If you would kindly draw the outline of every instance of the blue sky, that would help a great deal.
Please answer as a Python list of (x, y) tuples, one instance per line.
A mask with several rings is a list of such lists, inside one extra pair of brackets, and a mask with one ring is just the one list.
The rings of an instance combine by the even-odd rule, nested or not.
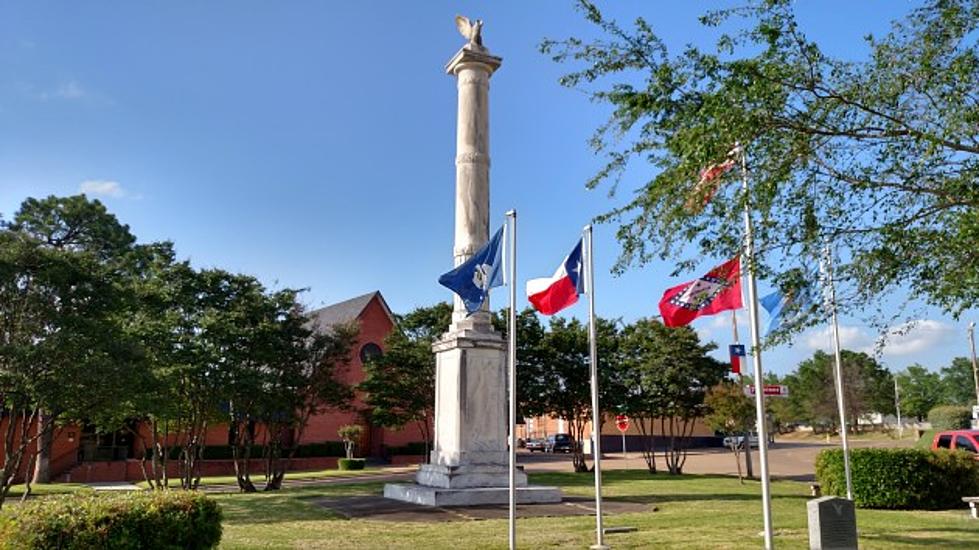
[[(452, 21), (456, 12), (485, 20), (484, 43), (504, 60), (491, 85), (492, 224), (502, 223), (504, 210), (517, 208), (520, 226), (519, 279), (550, 275), (578, 237), (583, 224), (617, 204), (603, 190), (587, 191), (582, 184), (600, 164), (586, 142), (607, 109), (556, 83), (565, 70), (536, 51), (542, 37), (596, 36), (570, 2), (211, 2), (24, 2), (5, 4), (0, 17), (0, 211), (8, 217), (26, 196), (65, 195), (84, 189), (101, 199), (144, 241), (168, 239), (198, 267), (217, 267), (254, 274), (272, 287), (308, 287), (307, 302), (317, 307), (380, 288), (394, 310), (401, 312), (451, 297), (435, 280), (451, 267), (455, 138), (455, 84), (442, 67), (463, 43)], [(630, 320), (655, 313), (661, 291), (681, 281), (668, 276), (673, 266), (658, 263), (615, 277), (608, 272), (619, 251), (610, 225), (596, 227), (597, 313)], [(912, 4), (877, 0), (868, 2), (803, 2), (798, 6), (805, 30), (835, 55), (859, 56), (866, 32), (880, 33)], [(967, 352), (964, 320), (957, 322), (928, 310), (919, 329), (894, 340), (881, 359), (894, 369), (917, 361), (934, 369)], [(623, 21), (643, 14), (673, 49), (690, 42), (707, 46), (711, 37), (695, 22), (706, 2), (615, 2), (605, 10)], [(829, 340), (815, 331), (765, 355), (766, 369), (783, 374)], [(726, 346), (731, 329), (727, 315), (694, 322), (703, 335)], [(844, 318), (844, 341), (856, 350), (873, 346), (872, 330)], [(705, 258), (703, 270), (722, 260)], [(506, 293), (498, 292), (493, 305), (499, 306)], [(585, 315), (582, 304), (568, 313)]]

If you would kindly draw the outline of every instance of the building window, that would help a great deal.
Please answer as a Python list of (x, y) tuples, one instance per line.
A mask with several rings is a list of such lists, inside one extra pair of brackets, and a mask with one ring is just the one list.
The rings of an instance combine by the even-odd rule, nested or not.
[(366, 344), (360, 349), (359, 356), (362, 364), (365, 364), (374, 359), (381, 357), (383, 353), (380, 347), (376, 344), (371, 342)]

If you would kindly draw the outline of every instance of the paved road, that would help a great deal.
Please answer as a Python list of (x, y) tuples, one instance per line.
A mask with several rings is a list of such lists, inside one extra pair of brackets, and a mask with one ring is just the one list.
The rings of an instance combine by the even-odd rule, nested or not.
[[(769, 447), (769, 470), (771, 476), (785, 479), (808, 480), (814, 479), (814, 465), (816, 456), (821, 449), (838, 447), (838, 441), (830, 444), (814, 440), (786, 440)], [(694, 449), (689, 452), (683, 471), (687, 473), (737, 475), (737, 468), (732, 452), (726, 449), (712, 448), (710, 449)], [(518, 459), (528, 472), (543, 471), (570, 471), (570, 457), (566, 455), (553, 455), (521, 452)], [(612, 451), (605, 456), (602, 463), (603, 469), (639, 469), (648, 467), (639, 452), (629, 453), (627, 458), (623, 458), (621, 453)], [(911, 446), (911, 441), (873, 440), (871, 441), (851, 441), (851, 447), (882, 447)], [(755, 474), (759, 474), (758, 457), (757, 449), (752, 449), (752, 456)], [(656, 465), (658, 469), (666, 470), (662, 456), (657, 456)]]

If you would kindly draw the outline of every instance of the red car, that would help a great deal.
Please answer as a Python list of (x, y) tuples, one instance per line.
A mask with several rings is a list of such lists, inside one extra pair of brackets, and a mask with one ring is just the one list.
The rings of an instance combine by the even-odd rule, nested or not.
[(931, 446), (931, 450), (942, 449), (953, 449), (962, 450), (976, 455), (979, 460), (979, 430), (954, 430), (952, 431), (945, 431), (936, 433)]

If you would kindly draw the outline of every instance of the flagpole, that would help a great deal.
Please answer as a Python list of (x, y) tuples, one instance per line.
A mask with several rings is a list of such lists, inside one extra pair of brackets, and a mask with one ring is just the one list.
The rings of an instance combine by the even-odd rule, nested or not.
[(846, 483), (847, 499), (853, 500), (851, 470), (849, 456), (849, 449), (843, 389), (843, 382), (841, 349), (837, 309), (835, 299), (835, 286), (833, 282), (833, 275), (832, 258), (830, 248), (827, 243), (825, 250), (825, 260), (826, 270), (825, 277), (828, 287), (832, 319), (835, 357), (834, 373), (838, 410), (841, 428), (840, 432), (844, 458), (844, 467)]
[[(755, 273), (750, 200), (746, 163), (746, 153), (743, 147), (737, 145), (741, 151), (742, 187), (745, 204), (744, 212), (745, 236), (744, 254), (748, 287), (749, 311), (755, 384), (756, 418), (758, 435), (759, 457), (763, 504), (764, 544), (766, 550), (770, 550), (774, 547), (771, 508), (771, 495), (768, 465), (768, 442), (762, 367), (757, 292)], [(750, 440), (745, 443), (750, 446)]]
[(592, 411), (592, 445), (594, 469), (596, 527), (596, 544), (591, 546), (591, 550), (603, 550), (608, 549), (604, 542), (601, 483), (601, 461), (600, 428), (601, 430), (598, 385), (597, 335), (595, 311), (592, 225), (584, 226), (585, 248), (586, 289), (588, 296), (589, 304), (588, 309), (589, 321), (590, 365)]
[[(749, 479), (754, 479), (751, 455), (750, 436), (750, 427), (744, 435), (745, 459), (746, 474)], [(736, 310), (731, 309), (734, 344), (740, 344), (739, 334), (738, 330)], [(739, 391), (744, 391), (743, 372), (743, 367), (739, 363), (739, 371), (737, 375)]]
[(512, 209), (506, 213), (509, 223), (510, 234), (508, 250), (509, 256), (509, 300), (508, 323), (508, 367), (509, 419), (510, 425), (508, 482), (509, 486), (509, 550), (516, 550), (516, 310), (516, 211)]

